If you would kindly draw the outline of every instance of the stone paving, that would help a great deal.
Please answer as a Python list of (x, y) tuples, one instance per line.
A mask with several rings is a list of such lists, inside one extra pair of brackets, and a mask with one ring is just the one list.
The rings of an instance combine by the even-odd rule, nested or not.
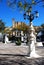
[(25, 55), (26, 53), (27, 55), (28, 47), (29, 46), (24, 47), (26, 46), (15, 46), (14, 43), (5, 44), (1, 43), (3, 44), (0, 44), (0, 54), (16, 54), (14, 55), (19, 54)]
[[(3, 44), (5, 43), (0, 43), (0, 55), (3, 54), (12, 54), (17, 55), (15, 54), (23, 55), (27, 55), (29, 49), (28, 48), (30, 47), (26, 46), (15, 46), (15, 43)], [(36, 47), (36, 53), (37, 53), (42, 56), (44, 56), (44, 47)]]
[[(28, 48), (28, 46), (22, 46), (24, 47), (20, 46), (16, 46), (13, 44), (6, 44), (0, 43), (0, 65), (44, 65), (44, 47), (36, 47), (36, 53), (38, 53), (38, 54), (43, 56), (39, 58), (31, 58), (27, 59), (25, 55), (27, 54)], [(20, 54), (20, 55), (16, 55), (19, 54)], [(22, 54), (22, 55), (21, 55), (21, 54)], [(24, 54), (24, 55), (23, 55), (23, 54)]]
[(34, 58), (28, 59), (23, 56), (15, 56), (11, 57), (13, 56), (9, 56), (7, 57), (0, 57), (0, 65), (44, 65), (44, 58), (43, 57), (41, 58)]

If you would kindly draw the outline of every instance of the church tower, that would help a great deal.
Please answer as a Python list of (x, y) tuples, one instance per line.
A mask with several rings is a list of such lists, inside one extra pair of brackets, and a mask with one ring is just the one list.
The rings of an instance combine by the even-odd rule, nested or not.
[(14, 29), (15, 25), (15, 21), (13, 17), (12, 22), (12, 26)]

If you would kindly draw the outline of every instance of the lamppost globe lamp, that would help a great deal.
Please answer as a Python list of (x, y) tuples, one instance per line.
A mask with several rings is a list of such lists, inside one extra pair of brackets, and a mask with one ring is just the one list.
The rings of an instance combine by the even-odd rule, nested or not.
[(24, 19), (26, 19), (26, 13), (24, 13)]
[(38, 11), (35, 11), (36, 17), (37, 19), (39, 16), (39, 15)]
[(33, 19), (34, 21), (34, 17), (38, 18), (39, 16), (39, 15), (38, 11), (36, 11), (33, 13), (30, 12), (32, 11), (28, 11), (24, 13), (24, 19), (28, 18), (26, 19), (30, 20), (31, 23), (32, 21)]

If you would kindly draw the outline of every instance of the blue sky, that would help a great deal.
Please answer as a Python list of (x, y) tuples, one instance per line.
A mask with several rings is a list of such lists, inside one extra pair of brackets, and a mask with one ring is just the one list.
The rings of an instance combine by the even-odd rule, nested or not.
[[(29, 21), (27, 19), (26, 22), (23, 18), (23, 13), (20, 13), (18, 9), (17, 8), (13, 9), (7, 6), (6, 0), (3, 0), (2, 4), (1, 2), (0, 5), (0, 20), (1, 18), (4, 23), (5, 21), (5, 25), (8, 26), (12, 26), (12, 18), (14, 18), (16, 22), (17, 21), (22, 21), (26, 23), (27, 24), (29, 24)], [(44, 23), (44, 9), (41, 5), (41, 2), (39, 5), (35, 7), (34, 5), (33, 10), (35, 11), (36, 9), (39, 13), (39, 17), (34, 19), (33, 21), (33, 25), (38, 26), (39, 26)]]

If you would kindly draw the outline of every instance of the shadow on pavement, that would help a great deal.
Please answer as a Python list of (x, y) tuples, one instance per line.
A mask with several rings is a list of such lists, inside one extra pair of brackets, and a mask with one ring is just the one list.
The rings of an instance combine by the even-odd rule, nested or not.
[(0, 55), (5, 56), (26, 56), (28, 55), (16, 54), (0, 54)]
[(7, 54), (0, 54), (0, 65), (44, 65), (44, 57), (40, 58), (34, 58), (28, 59), (23, 55), (19, 55)]

